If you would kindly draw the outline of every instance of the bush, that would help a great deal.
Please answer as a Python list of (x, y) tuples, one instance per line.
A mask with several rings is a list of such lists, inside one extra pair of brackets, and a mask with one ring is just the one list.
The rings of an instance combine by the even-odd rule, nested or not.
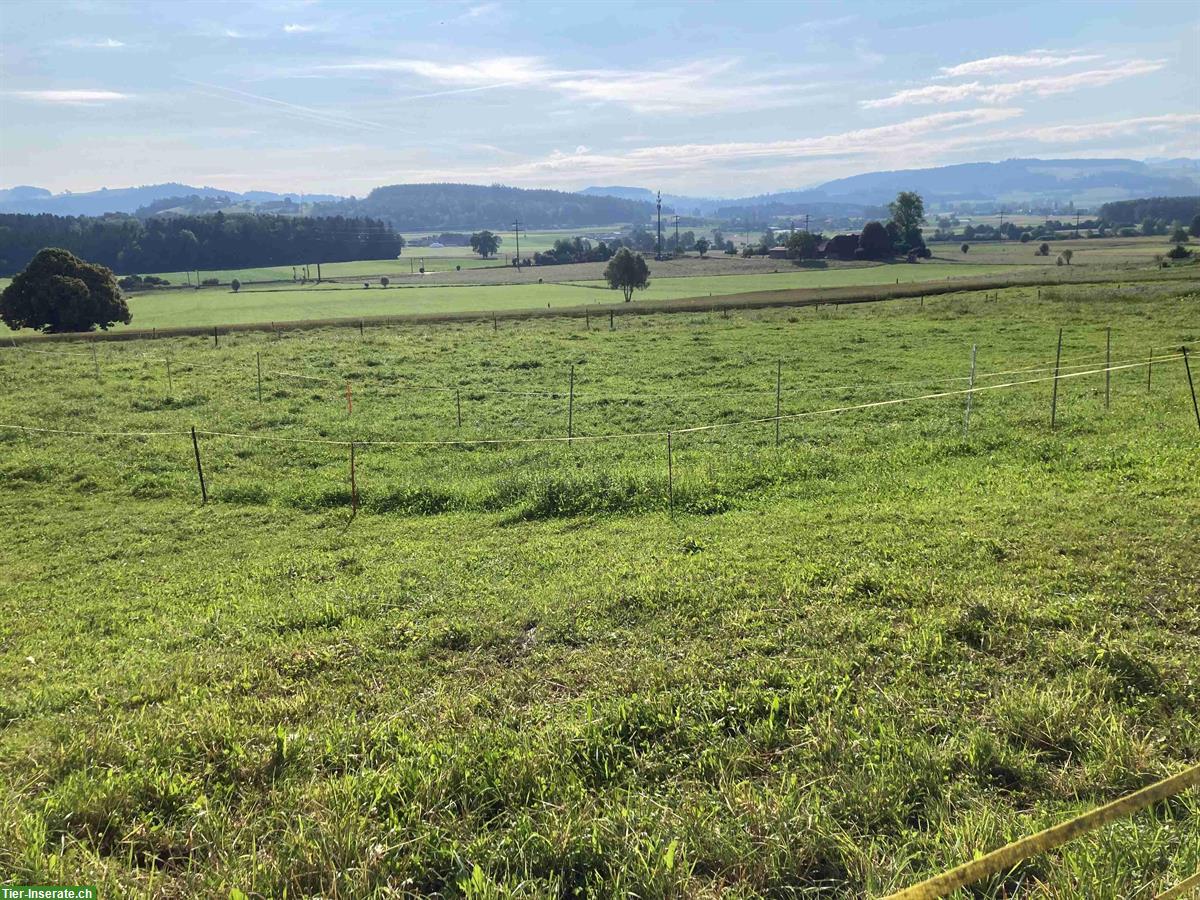
[(859, 239), (859, 247), (862, 251), (864, 259), (883, 259), (892, 255), (893, 242), (886, 229), (879, 221), (872, 221), (865, 225)]
[(1174, 248), (1167, 253), (1166, 256), (1172, 259), (1179, 260), (1188, 258), (1192, 255), (1190, 250), (1181, 244), (1177, 244)]
[(231, 282), (231, 288), (235, 293), (239, 291), (241, 287), (241, 283), (239, 279), (235, 278)]
[(825, 245), (825, 254), (827, 258), (848, 260), (856, 258), (856, 252), (859, 247), (859, 236), (855, 234), (839, 234), (829, 239)]
[(219, 286), (219, 279), (214, 277), (205, 279), (200, 283), (204, 286)]
[[(135, 275), (125, 276), (117, 281), (118, 286), (126, 290), (134, 290), (145, 287), (169, 286), (170, 282), (167, 279), (151, 275), (143, 276)], [(211, 283), (216, 283), (214, 278)]]

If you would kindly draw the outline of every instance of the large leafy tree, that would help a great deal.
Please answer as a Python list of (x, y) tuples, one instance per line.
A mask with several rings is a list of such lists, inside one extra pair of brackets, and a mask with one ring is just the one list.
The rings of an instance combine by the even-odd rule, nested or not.
[(105, 267), (88, 263), (60, 248), (48, 248), (38, 252), (23, 272), (17, 275), (0, 296), (0, 318), (12, 329), (30, 328), (50, 332), (90, 331), (98, 327), (103, 330), (118, 322), (128, 323), (133, 319), (111, 271)]
[(623, 247), (611, 258), (604, 272), (604, 276), (611, 289), (621, 289), (624, 295), (625, 302), (630, 302), (634, 290), (648, 288), (650, 271), (646, 262), (641, 254), (635, 254)]
[(921, 235), (921, 225), (925, 217), (923, 198), (915, 192), (904, 191), (899, 193), (894, 201), (888, 207), (891, 214), (891, 222), (894, 224), (903, 248), (907, 250), (925, 244)]
[(495, 254), (502, 240), (503, 239), (488, 230), (484, 230), (473, 234), (470, 239), (470, 245), (473, 251), (477, 253), (485, 259)]

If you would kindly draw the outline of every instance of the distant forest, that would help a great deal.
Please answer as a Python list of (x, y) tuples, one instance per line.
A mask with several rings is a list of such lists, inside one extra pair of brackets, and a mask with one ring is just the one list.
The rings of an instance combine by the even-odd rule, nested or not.
[(387, 224), (367, 218), (254, 215), (226, 215), (220, 212), (210, 215), (157, 217), (141, 220), (124, 214), (99, 217), (9, 214), (0, 214), (0, 275), (12, 275), (22, 270), (39, 250), (48, 247), (61, 247), (88, 261), (102, 264), (121, 274), (149, 273), (201, 269), (227, 269), (369, 259), (394, 259), (401, 253), (405, 240)]
[(368, 216), (381, 219), (404, 231), (476, 230), (481, 229), (510, 230), (514, 220), (519, 219), (523, 228), (538, 229), (603, 226), (618, 223), (639, 223), (649, 221), (655, 207), (650, 203), (603, 196), (593, 196), (550, 190), (527, 190), (496, 185), (490, 186), (459, 184), (405, 184), (377, 188), (364, 198), (317, 204), (317, 214)]
[(1103, 204), (1100, 209), (1099, 219), (1117, 225), (1130, 225), (1140, 223), (1148, 219), (1159, 219), (1170, 222), (1190, 223), (1195, 216), (1200, 215), (1200, 196), (1185, 196), (1181, 197), (1156, 197), (1119, 201)]

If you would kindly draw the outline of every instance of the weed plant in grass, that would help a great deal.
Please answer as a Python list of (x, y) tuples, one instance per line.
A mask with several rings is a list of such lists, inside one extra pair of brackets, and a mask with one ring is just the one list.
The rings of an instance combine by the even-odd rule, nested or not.
[[(1180, 360), (1116, 372), (1108, 411), (1102, 373), (1060, 382), (1057, 431), (1049, 431), (1050, 382), (986, 391), (985, 386), (1047, 376), (1060, 326), (1066, 373), (1102, 365), (1108, 326), (1117, 363), (1200, 340), (1197, 286), (1175, 283), (949, 295), (914, 304), (636, 317), (589, 330), (577, 319), (308, 332), (146, 341), (100, 345), (95, 359), (79, 344), (0, 353), (0, 422), (56, 429), (180, 434), (101, 438), (0, 430), (0, 509), (9, 525), (0, 553), (0, 869), (14, 883), (97, 883), (106, 896), (545, 896), (877, 896), (1134, 789), (1200, 759), (1200, 633), (1197, 629), (1200, 441)], [(1194, 793), (1080, 839), (977, 887), (976, 897), (1123, 898), (1163, 889), (1200, 866), (1200, 800)], [(965, 387), (972, 343), (981, 373), (965, 440), (962, 396), (784, 420), (777, 448), (773, 422), (673, 436), (674, 516), (668, 512), (665, 430), (774, 416), (776, 363), (782, 361), (783, 413), (790, 415)], [(574, 443), (373, 445), (369, 442), (566, 436), (569, 368), (575, 366)], [(360, 513), (350, 516), (348, 447), (279, 439), (355, 441)], [(200, 506), (190, 426), (199, 436), (211, 502)]]

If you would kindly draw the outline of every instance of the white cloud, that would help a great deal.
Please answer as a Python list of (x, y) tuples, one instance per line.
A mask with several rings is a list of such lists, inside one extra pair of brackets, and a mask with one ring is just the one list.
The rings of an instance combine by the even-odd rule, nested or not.
[[(394, 73), (410, 74), (464, 92), (506, 87), (521, 87), (558, 93), (572, 100), (600, 104), (620, 104), (641, 113), (701, 112), (734, 109), (759, 109), (790, 104), (822, 87), (805, 80), (785, 78), (778, 72), (757, 72), (734, 78), (739, 61), (731, 59), (686, 63), (669, 69), (642, 71), (556, 68), (539, 57), (510, 56), (451, 63), (425, 59), (370, 59), (319, 67), (323, 71)], [(408, 99), (443, 95), (449, 91), (403, 98)]]
[(245, 35), (233, 29), (225, 29), (223, 33), (225, 37), (232, 39), (240, 39), (245, 37)]
[(78, 105), (97, 105), (115, 101), (130, 99), (131, 95), (113, 91), (101, 90), (35, 90), (9, 92), (16, 96), (35, 101), (55, 104)]
[(316, 31), (316, 26), (291, 23), (283, 25), (283, 31), (290, 34), (297, 33), (306, 33)]
[(1167, 63), (1163, 60), (1133, 60), (1110, 68), (1094, 69), (1054, 76), (1046, 76), (1016, 81), (990, 84), (974, 81), (956, 85), (932, 85), (900, 91), (886, 97), (860, 102), (862, 107), (871, 109), (972, 100), (988, 103), (1005, 103), (1025, 94), (1042, 97), (1071, 92), (1086, 88), (1105, 86), (1124, 79), (1161, 70)]
[(971, 76), (990, 75), (1024, 69), (1036, 69), (1057, 68), (1084, 62), (1089, 62), (1102, 58), (1099, 54), (1068, 54), (1056, 55), (1048, 51), (1035, 50), (1024, 54), (1014, 55), (1000, 55), (971, 61), (940, 69), (941, 77), (952, 78)]

